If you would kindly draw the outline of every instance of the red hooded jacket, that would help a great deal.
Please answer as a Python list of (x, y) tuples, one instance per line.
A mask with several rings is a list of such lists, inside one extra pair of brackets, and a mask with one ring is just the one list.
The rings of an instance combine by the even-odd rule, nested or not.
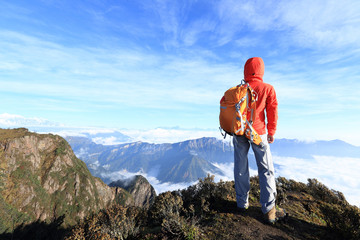
[[(259, 135), (266, 134), (266, 126), (269, 135), (274, 135), (276, 131), (278, 116), (278, 112), (277, 110), (278, 104), (275, 91), (272, 85), (263, 82), (264, 68), (264, 64), (263, 60), (259, 57), (255, 57), (247, 60), (244, 67), (244, 74), (245, 82), (248, 82), (253, 89), (258, 94), (258, 98), (256, 108), (256, 118), (253, 124), (253, 126)], [(265, 121), (265, 112), (266, 110), (267, 127)]]

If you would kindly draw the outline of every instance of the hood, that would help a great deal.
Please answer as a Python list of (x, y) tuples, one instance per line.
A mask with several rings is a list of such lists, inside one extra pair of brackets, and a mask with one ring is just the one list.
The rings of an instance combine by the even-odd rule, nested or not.
[(264, 63), (261, 57), (254, 57), (247, 60), (244, 67), (244, 78), (246, 82), (254, 80), (259, 80), (263, 81), (264, 69)]

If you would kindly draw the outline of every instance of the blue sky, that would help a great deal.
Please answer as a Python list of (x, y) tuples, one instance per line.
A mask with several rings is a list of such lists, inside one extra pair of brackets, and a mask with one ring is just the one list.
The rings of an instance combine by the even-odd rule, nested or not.
[(225, 90), (239, 83), (243, 77), (243, 66), (248, 57), (261, 56), (266, 64), (264, 80), (275, 87), (279, 102), (279, 117), (277, 137), (308, 139), (341, 139), (356, 145), (360, 145), (358, 138), (360, 134), (360, 2), (356, 0), (332, 1), (303, 0), (295, 1), (249, 1), (219, 0), (177, 1), (127, 0), (99, 1), (39, 0), (25, 1), (0, 1), (0, 98), (1, 104), (0, 113), (19, 115), (29, 118), (39, 118), (71, 126), (92, 126), (125, 129), (151, 129), (159, 127), (168, 128), (218, 130), (219, 101)]

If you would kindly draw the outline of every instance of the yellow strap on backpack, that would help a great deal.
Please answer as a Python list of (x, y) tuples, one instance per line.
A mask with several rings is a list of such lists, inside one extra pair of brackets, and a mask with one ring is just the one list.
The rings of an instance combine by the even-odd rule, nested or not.
[(232, 135), (244, 135), (252, 142), (258, 145), (262, 142), (261, 138), (255, 130), (252, 125), (256, 117), (256, 106), (257, 96), (256, 92), (252, 89), (248, 83), (244, 83), (237, 86), (231, 88), (226, 91), (220, 102), (220, 113), (219, 118), (220, 124), (220, 128), (224, 130), (227, 134)]

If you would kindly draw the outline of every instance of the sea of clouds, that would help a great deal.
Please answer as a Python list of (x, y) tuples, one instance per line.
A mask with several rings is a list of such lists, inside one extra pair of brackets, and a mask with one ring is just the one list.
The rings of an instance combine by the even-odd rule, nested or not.
[[(358, 177), (358, 172), (360, 168), (360, 158), (349, 158), (325, 156), (313, 156), (313, 159), (305, 159), (289, 157), (273, 156), (273, 160), (275, 165), (275, 173), (276, 177), (283, 177), (305, 183), (310, 179), (314, 178), (325, 185), (330, 189), (342, 192), (345, 196), (346, 200), (351, 204), (360, 207), (360, 178)], [(223, 176), (216, 176), (216, 179), (230, 180), (234, 180), (233, 171), (234, 163), (227, 163), (225, 164), (213, 164), (217, 167), (221, 169), (224, 174)], [(253, 176), (257, 175), (257, 169), (250, 169), (250, 175)]]

